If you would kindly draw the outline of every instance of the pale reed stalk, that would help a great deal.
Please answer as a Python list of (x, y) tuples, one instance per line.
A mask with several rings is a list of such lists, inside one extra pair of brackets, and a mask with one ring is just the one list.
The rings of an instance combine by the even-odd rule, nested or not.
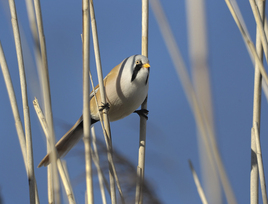
[[(110, 182), (111, 202), (112, 204), (116, 204), (117, 203), (116, 199), (116, 195), (115, 182), (116, 184), (115, 177), (115, 168), (113, 168), (112, 149), (112, 143), (110, 125), (108, 117), (108, 110), (104, 108), (103, 110), (104, 130), (104, 135), (106, 140), (107, 148), (107, 154), (109, 165), (109, 174)], [(103, 78), (101, 63), (99, 47), (98, 40), (97, 29), (95, 16), (94, 11), (93, 0), (90, 0), (90, 11), (92, 30), (93, 43), (94, 49), (95, 57), (97, 72), (99, 85), (99, 89), (101, 97), (101, 102), (106, 105), (106, 97), (104, 89)]]
[(257, 124), (256, 122), (253, 126), (252, 130), (252, 134), (253, 134), (255, 138), (256, 150), (257, 160), (259, 176), (260, 176), (260, 180), (263, 203), (263, 204), (267, 204), (268, 203), (267, 199), (266, 184), (265, 179), (265, 175), (264, 171), (262, 155), (261, 150), (260, 137), (259, 133), (259, 129)]
[[(67, 170), (62, 163), (63, 162), (59, 159), (57, 159), (57, 165), (62, 182), (68, 199), (69, 201), (69, 203), (74, 204), (76, 203), (75, 200), (72, 187), (71, 184)], [(46, 120), (38, 102), (39, 101), (35, 98), (33, 102), (34, 107), (40, 123), (44, 133), (48, 141), (49, 134), (48, 131), (48, 126)]]
[(213, 136), (213, 132), (207, 119), (203, 114), (202, 107), (199, 102), (194, 90), (184, 62), (176, 43), (175, 39), (171, 31), (171, 29), (165, 16), (162, 8), (158, 0), (153, 0), (155, 1), (150, 1), (154, 12), (161, 31), (166, 44), (170, 55), (172, 59), (177, 72), (179, 78), (181, 82), (188, 101), (193, 112), (198, 128), (207, 148), (212, 152), (209, 156), (212, 161), (212, 154), (215, 159), (215, 163), (219, 174), (228, 203), (232, 203), (233, 204), (237, 203), (230, 184), (228, 177), (227, 177), (223, 163), (217, 147), (217, 144), (210, 140)]
[(7, 91), (9, 98), (13, 115), (15, 123), (15, 125), (19, 141), (22, 153), (24, 164), (27, 172), (27, 160), (26, 145), (24, 133), (23, 128), (20, 117), (19, 113), (16, 99), (14, 90), (11, 79), (7, 64), (2, 47), (1, 42), (0, 43), (0, 64), (4, 80), (6, 85)]
[[(258, 193), (259, 195), (259, 181), (258, 177), (259, 177), (258, 165), (256, 143), (256, 138), (260, 135), (256, 136), (253, 131), (251, 131), (251, 161), (250, 182), (250, 202), (251, 204), (258, 203), (259, 198)], [(261, 87), (262, 77), (259, 68), (258, 64), (255, 65), (254, 84), (253, 106), (253, 115), (252, 126), (253, 128), (257, 122), (258, 125), (254, 128), (258, 128), (258, 129), (254, 131), (260, 131), (259, 126), (260, 128), (261, 104), (261, 95), (262, 91)], [(263, 58), (263, 47), (261, 41), (259, 28), (257, 28), (256, 31), (256, 50), (258, 55), (262, 62)], [(259, 5), (262, 17), (265, 15), (264, 10), (265, 7), (263, 3), (265, 1), (262, 1)]]
[(203, 204), (208, 204), (208, 202), (205, 195), (199, 179), (193, 166), (190, 160), (189, 159), (189, 164), (193, 177), (195, 184), (196, 185), (199, 196)]
[(82, 43), (83, 41), (83, 128), (84, 134), (85, 156), (85, 162), (86, 178), (87, 194), (86, 198), (86, 203), (91, 204), (95, 203), (94, 202), (93, 182), (92, 173), (91, 143), (90, 134), (90, 116), (89, 95), (90, 91), (89, 84), (89, 51), (90, 23), (90, 16), (89, 1), (87, 0), (83, 0), (82, 2), (83, 22), (83, 35), (82, 33), (83, 38)]
[(13, 32), (17, 56), (19, 70), (20, 80), (22, 99), (23, 111), (24, 119), (26, 142), (27, 164), (27, 172), (29, 188), (30, 198), (30, 204), (34, 204), (36, 200), (40, 200), (38, 198), (37, 189), (34, 172), (33, 156), (32, 141), (31, 129), (30, 118), (27, 94), (27, 88), (25, 72), (23, 58), (21, 43), (18, 23), (17, 18), (17, 14), (14, 0), (9, 0), (9, 2)]
[(107, 204), (105, 193), (104, 185), (103, 183), (105, 182), (106, 187), (109, 192), (108, 182), (106, 181), (104, 176), (100, 167), (99, 161), (98, 150), (96, 142), (96, 137), (94, 125), (91, 129), (92, 141), (93, 148), (92, 155), (93, 161), (96, 167), (98, 176), (99, 183), (100, 189), (102, 200), (102, 204)]
[[(110, 164), (114, 174), (116, 183), (119, 193), (119, 194), (121, 198), (121, 202), (124, 204), (125, 202), (125, 201), (121, 187), (119, 181), (115, 167), (113, 159), (113, 157), (109, 157), (111, 160)], [(102, 113), (101, 115), (100, 110), (98, 110), (98, 114), (100, 119), (100, 123), (103, 131), (103, 133), (105, 140), (107, 148), (107, 154), (109, 154), (108, 149), (109, 149), (108, 144), (108, 135), (107, 137), (106, 132), (104, 127)], [(94, 83), (93, 82), (91, 73), (89, 71), (89, 75), (92, 87), (93, 87), (93, 89), (92, 93), (93, 93), (96, 104), (98, 104), (98, 101), (96, 95), (95, 97), (96, 92), (94, 87)], [(93, 156), (93, 161), (96, 166), (96, 159), (94, 154)], [(110, 190), (107, 189), (110, 195), (111, 197), (111, 193)], [(105, 179), (104, 181), (106, 181)]]
[[(236, 1), (232, 1), (232, 4), (229, 0), (225, 0), (226, 3), (239, 29), (241, 33), (247, 47), (253, 57), (255, 61), (255, 71), (254, 88), (253, 111), (253, 126), (256, 121), (260, 125), (260, 120), (261, 86), (261, 78), (263, 77), (267, 85), (266, 77), (264, 71), (263, 73), (264, 68), (262, 62), (263, 56), (263, 52), (262, 48), (260, 35), (259, 30), (257, 30), (256, 41), (256, 51), (253, 44), (251, 41), (242, 17), (240, 13), (239, 8), (237, 5)], [(258, 171), (256, 153), (256, 145), (255, 136), (251, 133), (251, 161), (250, 184), (250, 203), (253, 204), (258, 203)]]
[[(63, 181), (63, 186), (64, 186), (67, 197), (68, 200), (70, 204), (76, 204), (76, 203), (73, 191), (71, 184), (69, 173), (67, 168), (66, 161), (64, 160), (58, 159), (57, 162), (58, 167), (60, 176), (61, 176), (61, 179), (64, 180), (65, 180), (65, 182)], [(59, 169), (62, 168), (62, 170)]]
[[(251, 160), (250, 183), (250, 203), (253, 204), (258, 203), (259, 195), (258, 197), (259, 191), (259, 181), (258, 179), (259, 175), (258, 166), (259, 161), (257, 158), (258, 156), (256, 146), (257, 148), (257, 144), (259, 135), (254, 134), (254, 131), (251, 131)], [(255, 132), (260, 132), (260, 126), (261, 104), (261, 97), (262, 91), (261, 87), (262, 79), (258, 64), (255, 65), (254, 81), (254, 85), (253, 106), (253, 122), (252, 127), (255, 127)], [(256, 51), (261, 61), (263, 60), (263, 51), (262, 40), (264, 43), (263, 29), (264, 25), (264, 21), (261, 20), (261, 26), (257, 26), (256, 33)], [(250, 2), (255, 18), (257, 17), (264, 19), (265, 13), (265, 1), (258, 1), (258, 6), (250, 0)], [(256, 9), (260, 16), (256, 14)], [(268, 46), (264, 46), (266, 50)], [(259, 24), (260, 22), (255, 21)], [(267, 52), (266, 55), (267, 57)], [(267, 87), (267, 82), (266, 85)], [(267, 202), (267, 197), (266, 200)]]
[[(25, 0), (26, 4), (28, 19), (32, 36), (34, 44), (33, 46), (35, 61), (37, 69), (38, 77), (40, 80), (42, 77), (42, 62), (40, 48), (38, 37), (38, 32), (36, 22), (34, 7), (33, 2), (32, 0)], [(43, 102), (43, 97), (40, 93), (40, 100), (41, 98)]]
[[(111, 159), (111, 163), (110, 161), (111, 167), (112, 169), (114, 174), (117, 186), (121, 198), (121, 202), (124, 203), (125, 203), (124, 198), (122, 191), (117, 174), (114, 163), (113, 158), (114, 157), (110, 157)], [(98, 110), (98, 114), (100, 119), (100, 123), (102, 128), (105, 140), (107, 148), (107, 154), (109, 154), (108, 149), (108, 136), (106, 134), (103, 122), (103, 118), (101, 112), (100, 114), (100, 110)], [(98, 159), (95, 157), (98, 155), (95, 155), (97, 152), (96, 153), (94, 149), (93, 161), (97, 168), (98, 168), (99, 164), (98, 163)], [(110, 190), (107, 186), (108, 182), (107, 184), (105, 177), (103, 176), (103, 178), (107, 189), (111, 197), (111, 193)], [(95, 91), (94, 87), (93, 89), (93, 93), (96, 104), (98, 104), (97, 97), (95, 95)], [(90, 78), (92, 86), (93, 87), (95, 86), (93, 82), (91, 73), (89, 73)], [(91, 128), (94, 129), (94, 127)], [(101, 172), (102, 173), (102, 175), (104, 174)], [(95, 147), (97, 147), (96, 145)], [(94, 146), (94, 143), (93, 144)], [(100, 170), (101, 171), (101, 168)]]
[(261, 73), (263, 78), (268, 85), (268, 76), (266, 71), (262, 63), (262, 60), (259, 58), (253, 43), (251, 40), (246, 28), (239, 18), (239, 16), (240, 12), (239, 12), (237, 4), (233, 4), (235, 3), (235, 0), (232, 1), (232, 4), (229, 0), (225, 0), (226, 3), (240, 31), (246, 45), (251, 56), (253, 56), (254, 62), (253, 61), (254, 65), (256, 63), (259, 67), (260, 73)]
[[(266, 58), (266, 62), (268, 62), (268, 45), (266, 36), (264, 28), (264, 23), (263, 19), (265, 14), (265, 0), (261, 0), (261, 2), (258, 0), (259, 4), (261, 8), (258, 8), (257, 2), (254, 0), (249, 0), (253, 13), (256, 23), (258, 30), (259, 35), (258, 36), (260, 37), (262, 44), (263, 50), (265, 54)], [(262, 5), (264, 6), (261, 6)]]
[[(135, 204), (142, 204), (143, 202), (143, 189), (144, 179), (145, 163), (145, 159), (146, 139), (146, 118), (145, 118), (141, 116), (140, 119), (140, 130), (139, 145), (138, 156), (137, 177), (136, 191), (135, 200)], [(148, 56), (148, 29), (149, 9), (149, 1), (147, 0), (142, 0), (142, 26), (141, 24), (142, 30), (142, 38), (141, 47), (142, 47), (141, 51), (142, 55), (149, 57)], [(147, 103), (148, 95), (145, 100), (141, 105), (141, 109), (147, 109)]]
[(42, 63), (42, 67), (40, 77), (41, 75), (41, 84), (44, 103), (46, 122), (47, 120), (49, 135), (49, 141), (47, 147), (48, 153), (50, 153), (51, 164), (48, 168), (48, 202), (51, 203), (56, 203), (56, 204), (60, 203), (60, 185), (57, 170), (57, 165), (56, 160), (57, 158), (55, 146), (55, 136), (54, 131), (52, 111), (51, 102), (50, 88), (49, 79), (47, 59), (45, 39), (44, 31), (43, 26), (41, 8), (39, 0), (34, 0), (34, 5), (35, 11), (38, 30), (39, 41), (41, 53)]
[[(121, 187), (119, 181), (116, 169), (114, 164), (113, 157), (111, 156), (106, 156), (111, 159), (110, 163), (108, 158), (108, 161), (111, 166), (111, 170), (112, 168), (115, 178), (115, 179), (119, 193), (121, 198), (121, 202), (124, 204), (125, 203), (124, 198)], [(100, 123), (102, 128), (105, 140), (107, 148), (107, 155), (110, 154), (108, 150), (109, 150), (108, 143), (109, 143), (108, 139), (109, 140), (104, 127), (103, 118), (101, 112), (100, 114), (100, 110), (98, 110), (98, 114), (100, 119)], [(93, 82), (91, 73), (89, 72), (90, 79), (93, 89), (93, 93), (96, 104), (98, 104), (97, 97), (95, 96), (96, 92), (94, 88), (94, 84)], [(106, 189), (109, 191), (110, 197), (111, 195), (111, 194), (110, 190)], [(97, 163), (95, 161), (93, 160), (95, 162), (93, 163)], [(92, 158), (95, 159), (94, 157)]]
[[(216, 144), (215, 131), (213, 113), (213, 107), (210, 84), (209, 68), (207, 63), (208, 61), (207, 31), (205, 4), (204, 0), (187, 0), (186, 6), (187, 10), (187, 19), (189, 42), (189, 49), (190, 53), (191, 65), (193, 76), (193, 83), (195, 91), (202, 109), (202, 114), (206, 119), (210, 128), (212, 133), (211, 138), (208, 138), (212, 144)], [(220, 203), (221, 197), (222, 192), (219, 179), (217, 172), (216, 165), (214, 160), (210, 160), (209, 158), (213, 158), (213, 155), (207, 156), (213, 152), (209, 151), (205, 146), (205, 142), (199, 131), (197, 135), (198, 142), (200, 155), (200, 159), (201, 163), (204, 186), (208, 192), (207, 195), (211, 203)]]

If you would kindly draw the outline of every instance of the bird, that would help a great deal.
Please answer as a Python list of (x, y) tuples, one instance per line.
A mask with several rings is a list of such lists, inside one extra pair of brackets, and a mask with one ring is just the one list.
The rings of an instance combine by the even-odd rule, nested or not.
[[(149, 80), (150, 66), (149, 61), (147, 57), (142, 55), (133, 55), (126, 58), (119, 64), (112, 69), (103, 80), (107, 104), (102, 104), (100, 94), (99, 85), (96, 86), (90, 94), (90, 113), (91, 125), (92, 125), (100, 120), (99, 111), (106, 107), (108, 110), (108, 117), (111, 122), (119, 120), (135, 112), (147, 118), (148, 111), (144, 109), (137, 110), (147, 97), (149, 85), (148, 78)], [(77, 143), (83, 136), (83, 114), (73, 126), (55, 145), (59, 158), (65, 156)], [(38, 166), (38, 168), (42, 166), (47, 166), (50, 162), (48, 153), (41, 161)]]

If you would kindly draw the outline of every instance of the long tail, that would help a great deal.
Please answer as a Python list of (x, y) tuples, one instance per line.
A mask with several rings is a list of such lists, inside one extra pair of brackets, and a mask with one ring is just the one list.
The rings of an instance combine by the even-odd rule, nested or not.
[[(58, 153), (58, 157), (61, 157), (67, 154), (77, 143), (83, 136), (83, 116), (81, 116), (71, 129), (57, 142), (56, 146), (55, 146)], [(42, 166), (46, 166), (50, 163), (49, 156), (51, 154), (47, 154), (38, 165), (38, 168)], [(91, 118), (91, 125), (97, 122), (99, 120), (95, 120)]]

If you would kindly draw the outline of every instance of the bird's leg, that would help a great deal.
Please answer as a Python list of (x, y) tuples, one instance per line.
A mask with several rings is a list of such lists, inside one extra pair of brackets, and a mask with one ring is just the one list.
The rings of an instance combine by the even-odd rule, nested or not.
[(102, 105), (100, 107), (99, 111), (103, 111), (104, 109), (109, 110), (110, 108), (110, 104), (108, 103), (102, 103)]
[(141, 116), (145, 117), (146, 120), (148, 120), (148, 116), (147, 116), (149, 112), (147, 109), (141, 109), (139, 110), (135, 110), (134, 113), (137, 113), (141, 118)]

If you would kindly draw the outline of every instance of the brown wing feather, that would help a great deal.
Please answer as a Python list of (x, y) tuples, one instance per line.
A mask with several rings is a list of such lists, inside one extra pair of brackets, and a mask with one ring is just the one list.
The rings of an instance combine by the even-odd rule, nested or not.
[[(104, 104), (101, 104), (101, 98), (100, 91), (98, 90), (95, 95), (96, 95), (98, 103), (98, 107), (96, 104), (94, 96), (91, 98), (90, 103), (90, 111), (93, 119), (99, 118), (98, 113), (98, 109)], [(113, 87), (106, 87), (106, 84), (109, 84), (110, 80), (116, 80), (116, 76), (118, 75), (118, 71), (120, 68), (122, 63), (120, 63), (120, 64), (114, 67), (108, 74), (104, 79), (103, 81), (104, 81), (105, 90), (106, 92), (109, 91), (109, 88), (115, 88)], [(95, 91), (98, 87), (99, 89), (99, 85), (98, 84), (95, 88)], [(92, 90), (91, 95), (93, 92)], [(108, 100), (107, 97), (106, 100)], [(105, 102), (110, 102), (108, 101), (107, 101)]]

